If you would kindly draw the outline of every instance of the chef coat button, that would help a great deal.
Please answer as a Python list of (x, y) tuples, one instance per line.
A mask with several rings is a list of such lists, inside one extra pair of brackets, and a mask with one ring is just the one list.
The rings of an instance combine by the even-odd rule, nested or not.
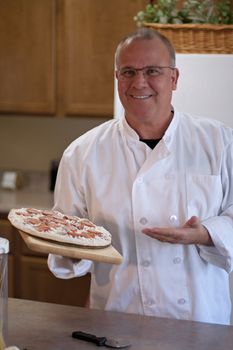
[(150, 261), (146, 260), (145, 259), (142, 263), (143, 268), (144, 267), (146, 267), (150, 266)]
[(172, 225), (173, 226), (177, 226), (178, 220), (177, 216), (175, 215), (171, 215), (169, 219)]
[(181, 298), (177, 300), (178, 304), (183, 305), (187, 302), (186, 301), (184, 298)]
[(142, 217), (139, 222), (143, 225), (144, 225), (149, 221), (144, 217)]
[(179, 264), (181, 262), (181, 258), (179, 257), (175, 257), (173, 260), (174, 265), (175, 264)]
[(137, 180), (138, 183), (141, 184), (143, 183), (143, 178), (141, 177), (140, 176)]

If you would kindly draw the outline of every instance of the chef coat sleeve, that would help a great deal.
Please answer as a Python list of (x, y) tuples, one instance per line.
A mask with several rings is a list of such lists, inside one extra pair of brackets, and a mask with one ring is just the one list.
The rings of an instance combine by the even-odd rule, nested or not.
[(220, 212), (218, 216), (211, 217), (206, 219), (202, 223), (207, 229), (213, 241), (214, 245), (210, 247), (201, 245), (199, 245), (200, 252), (200, 256), (205, 260), (224, 269), (229, 273), (233, 270), (233, 141), (225, 149), (223, 155), (221, 171), (222, 186), (223, 194), (223, 198)]
[[(54, 205), (53, 209), (70, 215), (74, 215), (82, 217), (88, 217), (87, 213), (84, 196), (80, 188), (79, 179), (80, 162), (81, 160), (79, 156), (69, 147), (64, 153), (59, 166), (56, 183), (54, 197)], [(93, 263), (88, 260), (77, 260), (51, 254), (48, 257), (48, 266), (50, 270), (56, 277), (66, 279), (77, 277), (80, 277), (91, 271)], [(78, 158), (79, 162), (76, 162)]]
[(76, 277), (80, 277), (83, 276), (89, 272), (92, 272), (92, 262), (88, 260), (77, 260), (52, 254), (49, 254), (48, 259), (48, 266), (50, 270), (54, 275), (55, 277), (63, 279), (68, 279)]

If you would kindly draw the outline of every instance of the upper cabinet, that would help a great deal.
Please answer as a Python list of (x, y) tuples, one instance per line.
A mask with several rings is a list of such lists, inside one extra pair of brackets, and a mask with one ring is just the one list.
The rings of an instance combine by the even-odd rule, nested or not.
[(8, 113), (38, 115), (71, 116), (104, 116), (111, 117), (113, 113), (114, 75), (114, 55), (117, 43), (127, 33), (137, 28), (132, 17), (148, 2), (144, 0), (32, 0), (9, 0), (0, 2), (1, 19), (0, 24), (0, 74), (1, 78), (0, 93), (0, 114)]
[(1, 16), (0, 25), (0, 75), (1, 79), (0, 88), (0, 112), (25, 113), (40, 113), (54, 114), (55, 110), (55, 39), (56, 31), (55, 4), (55, 0), (9, 0), (0, 2), (0, 12)]

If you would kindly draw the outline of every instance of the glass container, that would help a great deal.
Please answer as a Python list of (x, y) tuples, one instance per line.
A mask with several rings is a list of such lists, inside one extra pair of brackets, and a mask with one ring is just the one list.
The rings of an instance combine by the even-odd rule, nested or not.
[(9, 242), (7, 239), (3, 238), (0, 237), (0, 350), (4, 349), (7, 341), (8, 325), (8, 260), (9, 246)]

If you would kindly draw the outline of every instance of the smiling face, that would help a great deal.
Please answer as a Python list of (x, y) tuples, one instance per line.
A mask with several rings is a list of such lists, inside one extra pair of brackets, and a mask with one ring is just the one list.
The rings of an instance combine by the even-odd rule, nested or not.
[[(178, 77), (178, 69), (164, 68), (157, 72), (154, 72), (154, 67), (171, 67), (173, 63), (168, 49), (159, 38), (155, 37), (152, 39), (142, 39), (132, 40), (122, 46), (117, 57), (117, 69), (116, 76), (118, 80), (118, 90), (120, 99), (125, 111), (125, 115), (128, 122), (132, 127), (139, 124), (144, 123), (155, 125), (157, 122), (166, 124), (171, 115), (171, 105), (172, 91), (176, 89)], [(146, 67), (153, 67), (147, 69), (141, 70)]]

